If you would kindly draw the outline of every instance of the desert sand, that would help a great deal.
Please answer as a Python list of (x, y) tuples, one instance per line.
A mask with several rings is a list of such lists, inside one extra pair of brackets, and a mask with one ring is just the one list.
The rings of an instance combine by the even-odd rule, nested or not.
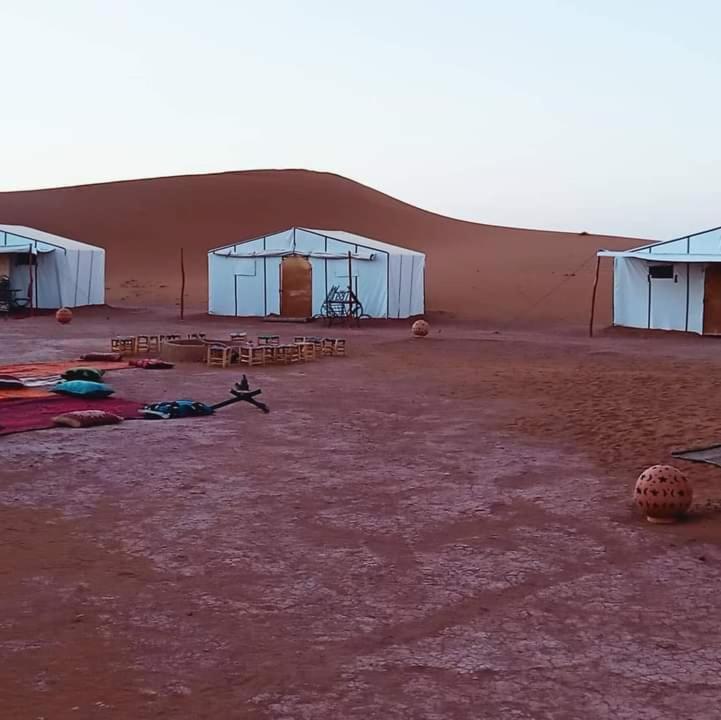
[[(458, 720), (517, 718), (540, 720), (637, 720), (641, 718), (715, 720), (718, 716), (720, 635), (717, 618), (721, 554), (719, 468), (677, 462), (697, 486), (690, 519), (676, 526), (649, 526), (630, 506), (634, 479), (648, 464), (671, 461), (671, 449), (721, 440), (716, 415), (717, 343), (703, 338), (603, 334), (593, 339), (565, 333), (483, 332), (466, 325), (434, 324), (428, 339), (414, 340), (405, 326), (335, 331), (349, 339), (349, 355), (295, 366), (253, 368), (250, 377), (272, 409), (268, 416), (242, 404), (226, 408), (212, 418), (163, 422), (135, 420), (108, 429), (49, 430), (1, 438), (0, 503), (0, 694), (3, 720), (177, 719)], [(194, 316), (181, 323), (172, 311), (95, 310), (79, 310), (70, 326), (60, 327), (51, 316), (0, 323), (2, 363), (69, 357), (106, 347), (112, 333), (203, 331), (216, 338), (238, 328), (238, 320)], [(143, 401), (188, 397), (212, 402), (223, 398), (240, 369), (210, 369), (198, 363), (167, 371), (117, 370), (107, 377), (121, 398)], [(242, 325), (250, 333), (268, 330), (258, 322)]]
[[(637, 239), (509, 228), (460, 221), (427, 212), (337, 175), (296, 170), (243, 172), (161, 178), (22, 192), (0, 193), (0, 222), (25, 224), (106, 248), (108, 299), (109, 304), (139, 305), (176, 303), (180, 292), (179, 247), (184, 247), (188, 277), (187, 302), (207, 306), (207, 252), (210, 248), (295, 226), (346, 230), (415, 249), (427, 253), (427, 309), (498, 326), (522, 326), (536, 323), (576, 325), (588, 319), (595, 251), (599, 249), (623, 249), (644, 243)], [(599, 290), (598, 324), (610, 324), (610, 260), (604, 260)]]
[[(721, 469), (672, 459), (672, 450), (721, 442), (716, 397), (717, 338), (600, 329), (593, 339), (585, 335), (595, 249), (632, 246), (637, 240), (489, 227), (434, 216), (338, 177), (297, 171), (244, 173), (120, 183), (0, 195), (0, 220), (36, 226), (107, 247), (109, 302), (123, 307), (77, 308), (72, 324), (60, 326), (50, 314), (0, 321), (0, 364), (64, 360), (107, 348), (113, 334), (203, 332), (216, 339), (233, 332), (268, 333), (263, 321), (210, 317), (204, 311), (206, 248), (294, 224), (342, 227), (426, 251), (431, 332), (425, 339), (412, 338), (408, 322), (371, 322), (356, 329), (274, 324), (284, 338), (309, 331), (348, 338), (348, 355), (288, 366), (216, 369), (197, 362), (162, 371), (113, 370), (107, 378), (119, 398), (140, 403), (174, 399), (223, 400), (244, 369), (271, 409), (269, 416), (241, 403), (208, 418), (167, 421), (126, 420), (122, 425), (84, 430), (54, 429), (0, 437), (0, 717), (9, 720), (177, 719), (342, 720), (464, 720), (517, 718), (521, 720), (717, 720), (721, 637), (716, 619), (721, 575)], [(673, 463), (685, 471), (695, 487), (694, 504), (686, 521), (670, 526), (649, 525), (631, 505), (633, 483), (642, 470), (655, 463)], [(186, 248), (193, 308), (181, 322), (175, 306), (179, 246)], [(608, 322), (608, 274), (601, 283), (599, 326)]]

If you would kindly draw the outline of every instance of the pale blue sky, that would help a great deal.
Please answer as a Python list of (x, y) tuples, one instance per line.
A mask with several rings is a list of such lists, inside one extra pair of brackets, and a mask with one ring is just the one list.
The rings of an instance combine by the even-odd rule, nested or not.
[(721, 103), (718, 90), (721, 73), (721, 3), (711, 0), (295, 0), (0, 0), (0, 46), (3, 62), (0, 120), (0, 189), (9, 190), (173, 174), (261, 168), (301, 167), (337, 172), (429, 209), (470, 220), (499, 224), (629, 234), (660, 239), (721, 224)]

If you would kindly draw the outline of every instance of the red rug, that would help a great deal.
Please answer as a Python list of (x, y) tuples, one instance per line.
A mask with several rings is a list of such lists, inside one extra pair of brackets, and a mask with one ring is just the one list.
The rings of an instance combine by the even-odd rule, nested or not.
[(7, 400), (0, 403), (0, 435), (4, 435), (50, 428), (54, 427), (51, 418), (64, 413), (78, 410), (99, 409), (116, 414), (126, 419), (143, 419), (138, 410), (144, 405), (138, 402), (113, 398), (91, 399), (72, 397), (53, 396), (45, 398)]

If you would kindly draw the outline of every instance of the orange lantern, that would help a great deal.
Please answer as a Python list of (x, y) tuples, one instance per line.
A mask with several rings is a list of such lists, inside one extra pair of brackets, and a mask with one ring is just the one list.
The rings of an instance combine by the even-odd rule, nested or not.
[(429, 331), (429, 324), (424, 320), (418, 320), (413, 323), (412, 328), (412, 332), (414, 336), (419, 337), (424, 337), (428, 335)]
[(65, 307), (63, 307), (57, 311), (55, 316), (58, 323), (63, 324), (67, 324), (71, 322), (73, 317), (73, 314), (71, 310)]
[(639, 476), (634, 489), (634, 500), (636, 505), (645, 514), (648, 521), (654, 523), (673, 523), (687, 512), (692, 502), (693, 496), (693, 489), (689, 481), (682, 472), (672, 466), (656, 465), (647, 469)]

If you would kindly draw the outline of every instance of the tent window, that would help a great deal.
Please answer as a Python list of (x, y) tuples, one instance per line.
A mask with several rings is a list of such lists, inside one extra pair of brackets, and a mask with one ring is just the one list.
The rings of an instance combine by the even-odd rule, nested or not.
[(26, 253), (21, 254), (17, 254), (15, 257), (15, 265), (20, 266), (37, 265), (37, 255), (30, 255)]
[(670, 264), (667, 265), (657, 265), (649, 267), (649, 277), (652, 279), (674, 279), (674, 266)]

